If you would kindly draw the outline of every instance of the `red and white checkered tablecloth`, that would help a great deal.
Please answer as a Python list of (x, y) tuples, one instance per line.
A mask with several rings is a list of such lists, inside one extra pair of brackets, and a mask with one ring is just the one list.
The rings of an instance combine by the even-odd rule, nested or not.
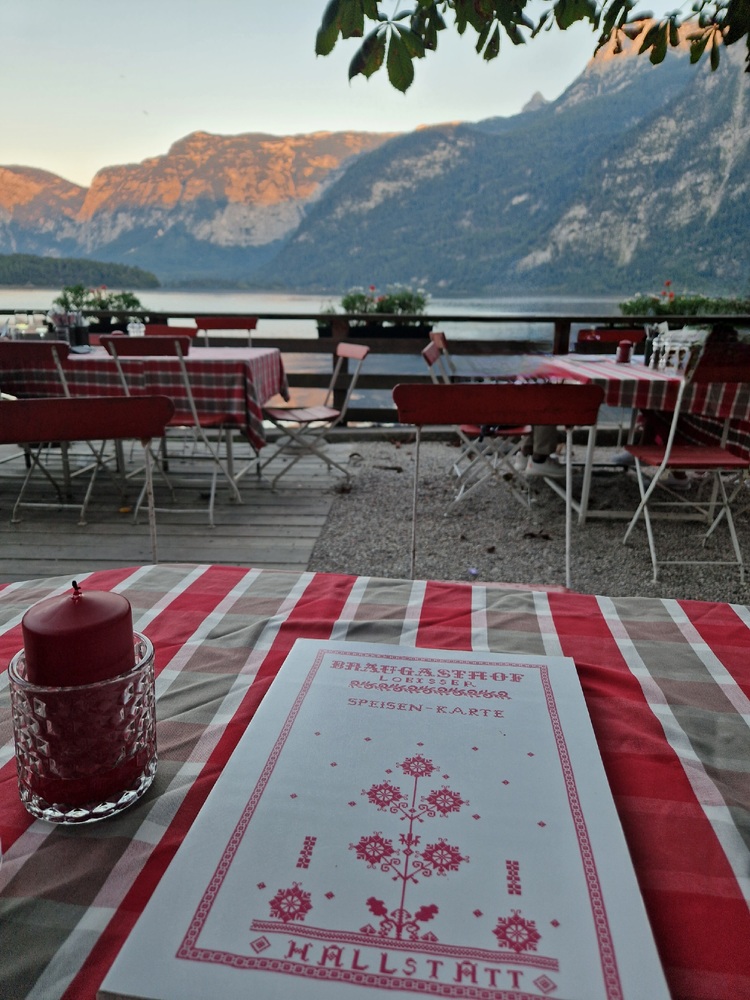
[[(20, 617), (35, 601), (70, 590), (70, 580), (61, 578), (0, 585), (0, 831), (4, 854), (0, 880), (0, 997), (16, 1000), (23, 997), (91, 999), (297, 637), (573, 657), (670, 988), (674, 1000), (736, 1000), (750, 996), (750, 614), (747, 606), (523, 591), (499, 587), (208, 566), (160, 565), (97, 572), (85, 579), (84, 587), (121, 591), (133, 605), (135, 629), (149, 636), (156, 649), (159, 766), (154, 785), (132, 809), (101, 823), (66, 829), (31, 819), (18, 799), (6, 670), (9, 659), (22, 646)], [(475, 996), (519, 1000), (519, 991), (489, 991)]]
[[(605, 404), (613, 407), (672, 412), (676, 403), (680, 376), (649, 368), (637, 361), (620, 365), (609, 357), (587, 356), (588, 361), (573, 357), (557, 357), (543, 363), (541, 370), (552, 377), (573, 378), (577, 380), (602, 386), (605, 391)], [(727, 444), (734, 450), (746, 457), (750, 457), (750, 384), (729, 385), (710, 383), (688, 387), (685, 395), (684, 414), (679, 418), (683, 436), (694, 443), (715, 442), (720, 437), (723, 421), (728, 417), (731, 421)]]
[[(261, 448), (265, 442), (262, 414), (262, 405), (277, 394), (288, 397), (288, 387), (280, 351), (274, 348), (202, 348), (192, 346), (186, 361), (192, 389), (199, 414), (211, 417), (221, 416), (228, 423), (243, 428), (254, 447)], [(176, 405), (175, 421), (191, 422), (178, 359), (165, 357), (123, 358), (123, 369), (132, 393), (169, 395)], [(122, 395), (122, 387), (115, 363), (104, 348), (95, 348), (88, 354), (70, 354), (62, 364), (72, 395)], [(3, 371), (0, 380), (3, 391), (23, 396), (61, 396), (60, 382), (56, 369), (50, 363), (49, 367), (34, 367), (18, 371)]]

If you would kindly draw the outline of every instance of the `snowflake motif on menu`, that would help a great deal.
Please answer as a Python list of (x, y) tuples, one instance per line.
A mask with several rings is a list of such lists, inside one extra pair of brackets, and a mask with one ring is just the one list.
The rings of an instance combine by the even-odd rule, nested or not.
[(310, 893), (302, 889), (299, 883), (294, 882), (290, 888), (278, 890), (277, 894), (270, 902), (270, 910), (272, 918), (280, 920), (284, 923), (290, 923), (294, 921), (304, 921), (306, 915), (312, 908), (311, 897)]
[[(431, 779), (439, 769), (422, 754), (415, 754), (398, 764), (405, 777), (414, 780), (405, 789), (387, 779), (361, 792), (379, 812), (388, 814), (407, 824), (407, 829), (394, 838), (381, 831), (362, 836), (357, 843), (350, 844), (350, 849), (371, 869), (388, 875), (398, 885), (398, 897), (388, 906), (385, 901), (372, 896), (367, 901), (367, 907), (379, 920), (377, 928), (367, 925), (360, 930), (365, 933), (402, 940), (437, 940), (432, 933), (423, 933), (421, 925), (433, 919), (439, 910), (435, 904), (420, 905), (413, 914), (406, 906), (408, 892), (425, 879), (435, 875), (444, 877), (457, 870), (470, 859), (462, 853), (460, 847), (441, 837), (422, 846), (423, 837), (415, 832), (419, 824), (456, 813), (469, 804), (459, 793), (445, 785), (429, 789), (420, 795), (419, 783)], [(389, 768), (385, 773), (393, 774)]]
[(535, 921), (523, 918), (520, 910), (512, 909), (510, 917), (500, 918), (493, 932), (500, 948), (509, 948), (519, 954), (526, 951), (536, 951), (537, 944), (541, 939), (541, 934), (537, 931)]

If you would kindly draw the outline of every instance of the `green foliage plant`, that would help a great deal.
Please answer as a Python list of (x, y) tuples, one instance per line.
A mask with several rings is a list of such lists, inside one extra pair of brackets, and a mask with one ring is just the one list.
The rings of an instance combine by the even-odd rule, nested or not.
[(619, 308), (623, 315), (638, 316), (664, 316), (737, 315), (750, 314), (750, 298), (714, 298), (695, 293), (677, 293), (673, 290), (671, 280), (666, 280), (660, 293), (644, 294), (639, 293), (620, 303)]
[[(428, 299), (427, 293), (420, 289), (415, 290), (405, 286), (391, 286), (384, 292), (380, 293), (375, 285), (371, 285), (366, 289), (354, 288), (342, 296), (340, 306), (345, 313), (354, 314), (408, 316), (424, 315)], [(404, 320), (404, 325), (418, 325), (419, 319)]]
[(82, 284), (64, 286), (59, 296), (53, 300), (53, 305), (58, 307), (62, 313), (75, 313), (85, 311), (97, 311), (101, 312), (126, 313), (143, 308), (139, 299), (131, 291), (110, 292), (105, 285), (94, 288), (88, 288)]
[(647, 11), (635, 11), (635, 0), (458, 0), (413, 0), (407, 8), (382, 0), (328, 0), (316, 38), (316, 55), (329, 55), (339, 38), (362, 40), (349, 65), (349, 80), (359, 74), (368, 78), (385, 66), (390, 85), (404, 93), (413, 83), (415, 61), (438, 49), (439, 33), (448, 27), (444, 14), (453, 16), (453, 29), (462, 35), (468, 30), (476, 35), (475, 50), (486, 62), (498, 57), (503, 37), (516, 46), (533, 39), (543, 30), (557, 29), (563, 31), (582, 21), (599, 34), (596, 49), (609, 45), (613, 54), (621, 54), (628, 46), (637, 45), (639, 54), (647, 53), (652, 64), (662, 63), (669, 49), (689, 44), (691, 62), (698, 62), (707, 52), (712, 70), (718, 68), (722, 47), (744, 40), (748, 49), (747, 68), (750, 72), (750, 14), (747, 0), (695, 0), (690, 11), (684, 14), (678, 9), (657, 20)]

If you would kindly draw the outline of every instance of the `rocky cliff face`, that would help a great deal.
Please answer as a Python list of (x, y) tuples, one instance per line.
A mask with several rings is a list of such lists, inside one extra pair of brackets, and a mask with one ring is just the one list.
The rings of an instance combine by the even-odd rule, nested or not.
[(416, 282), (435, 294), (618, 294), (659, 289), (666, 278), (695, 290), (747, 294), (750, 271), (750, 198), (750, 75), (743, 73), (741, 53), (729, 49), (716, 73), (673, 52), (656, 68), (645, 59), (600, 53), (556, 102), (536, 96), (519, 115), (471, 124), (450, 123), (404, 134), (332, 133), (282, 137), (266, 135), (218, 136), (198, 132), (179, 141), (163, 156), (100, 171), (87, 191), (44, 172), (22, 167), (0, 167), (0, 251), (82, 256), (139, 265), (167, 280), (212, 280), (331, 293), (356, 285)]
[(72, 251), (111, 260), (129, 255), (131, 263), (141, 259), (151, 245), (162, 262), (172, 253), (178, 266), (185, 266), (184, 255), (192, 240), (216, 248), (261, 248), (279, 241), (298, 226), (307, 209), (353, 159), (390, 139), (390, 134), (354, 132), (283, 136), (256, 134), (221, 136), (197, 132), (175, 143), (166, 154), (137, 164), (109, 167), (98, 172), (88, 191), (51, 174), (22, 167), (0, 167), (0, 251), (7, 252), (51, 253)]

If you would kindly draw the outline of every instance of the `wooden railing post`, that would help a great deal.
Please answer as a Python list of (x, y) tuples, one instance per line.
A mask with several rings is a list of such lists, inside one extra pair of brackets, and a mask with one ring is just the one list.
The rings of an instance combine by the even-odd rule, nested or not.
[(553, 348), (552, 354), (567, 354), (569, 350), (571, 327), (571, 321), (568, 319), (557, 318), (554, 323)]

